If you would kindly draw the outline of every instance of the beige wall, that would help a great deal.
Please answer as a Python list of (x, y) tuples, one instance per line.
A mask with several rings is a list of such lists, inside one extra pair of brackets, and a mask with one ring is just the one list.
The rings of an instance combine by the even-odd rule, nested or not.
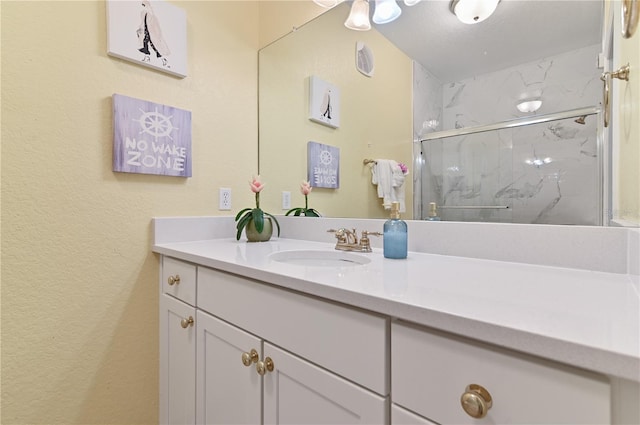
[[(284, 191), (291, 191), (292, 208), (304, 206), (304, 199), (299, 190), (299, 183), (307, 177), (307, 142), (313, 141), (337, 147), (340, 151), (340, 189), (315, 189), (309, 196), (309, 206), (330, 217), (357, 217), (380, 218), (389, 217), (389, 212), (385, 211), (372, 183), (369, 167), (363, 165), (363, 158), (387, 158), (406, 163), (411, 169), (412, 157), (412, 61), (375, 30), (360, 32), (346, 29), (343, 24), (348, 14), (348, 5), (344, 4), (273, 44), (260, 51), (260, 153), (260, 173), (268, 186), (265, 190), (270, 194), (261, 199), (261, 207), (272, 213), (282, 213), (280, 194)], [(334, 129), (308, 120), (309, 78), (312, 74), (338, 87), (340, 91), (340, 128)], [(375, 62), (374, 76), (370, 78), (358, 72), (355, 65), (356, 41), (363, 41), (372, 49)], [(411, 175), (405, 181), (406, 218), (412, 218), (412, 184)]]
[[(211, 1), (175, 2), (187, 12), (189, 77), (181, 79), (106, 56), (106, 4), (101, 1), (68, 1), (19, 2), (1, 1), (2, 70), (2, 231), (2, 424), (158, 423), (158, 257), (150, 252), (151, 232), (150, 221), (153, 216), (217, 215), (217, 187), (232, 187), (234, 207), (253, 201), (246, 182), (257, 169), (257, 90), (258, 8), (256, 3)], [(192, 110), (193, 148), (193, 175), (190, 179), (115, 173), (111, 171), (112, 151), (111, 97), (114, 92)]]
[(282, 0), (278, 1), (260, 0), (259, 5), (259, 14), (260, 18), (259, 27), (259, 39), (260, 47), (263, 47), (284, 36), (296, 28), (299, 28), (327, 10), (310, 0)]

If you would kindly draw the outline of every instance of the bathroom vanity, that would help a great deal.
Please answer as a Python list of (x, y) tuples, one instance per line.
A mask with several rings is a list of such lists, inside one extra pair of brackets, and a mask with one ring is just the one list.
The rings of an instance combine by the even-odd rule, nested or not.
[[(380, 247), (367, 254), (338, 252), (325, 234), (325, 242), (297, 239), (295, 233), (263, 243), (237, 242), (225, 228), (233, 222), (210, 218), (206, 220), (154, 219), (155, 239), (153, 247), (160, 261), (160, 423), (271, 423), (410, 424), (573, 423), (637, 423), (640, 418), (638, 402), (640, 395), (640, 310), (637, 275), (410, 251), (408, 260), (384, 260)], [(313, 225), (325, 228), (336, 227), (318, 220)], [(360, 225), (377, 226), (377, 220), (366, 220)]]

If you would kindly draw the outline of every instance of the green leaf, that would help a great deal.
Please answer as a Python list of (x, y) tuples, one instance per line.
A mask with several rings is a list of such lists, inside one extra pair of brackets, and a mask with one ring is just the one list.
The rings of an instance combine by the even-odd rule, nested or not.
[(256, 208), (252, 210), (252, 215), (256, 231), (261, 234), (264, 228), (264, 215), (262, 210), (258, 208)]
[(248, 222), (251, 217), (251, 212), (246, 212), (244, 216), (243, 216), (237, 221), (236, 228), (239, 229), (243, 228)]
[(252, 214), (250, 213), (246, 213), (238, 222), (236, 228), (237, 226), (237, 232), (236, 236), (237, 240), (239, 240), (241, 236), (243, 230), (252, 218)]
[(313, 209), (307, 209), (305, 215), (308, 217), (319, 217), (319, 213)]
[(239, 221), (238, 220), (243, 213), (247, 211), (249, 211), (252, 209), (250, 208), (245, 208), (238, 212), (235, 218), (235, 221)]
[(276, 225), (278, 233), (277, 232), (278, 238), (280, 235), (280, 227), (278, 222), (276, 218), (276, 217), (271, 214), (265, 212), (264, 214), (265, 214), (271, 218)]
[(295, 213), (294, 216), (300, 216), (303, 210), (302, 208), (298, 208)]
[(298, 206), (297, 208), (293, 208), (289, 210), (285, 213), (285, 216), (287, 216), (299, 210), (300, 209)]

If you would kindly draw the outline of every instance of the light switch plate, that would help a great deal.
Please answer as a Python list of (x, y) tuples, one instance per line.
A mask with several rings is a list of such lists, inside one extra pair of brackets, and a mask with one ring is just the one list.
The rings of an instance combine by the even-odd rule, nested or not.
[(282, 210), (287, 210), (291, 208), (291, 192), (287, 191), (282, 191)]

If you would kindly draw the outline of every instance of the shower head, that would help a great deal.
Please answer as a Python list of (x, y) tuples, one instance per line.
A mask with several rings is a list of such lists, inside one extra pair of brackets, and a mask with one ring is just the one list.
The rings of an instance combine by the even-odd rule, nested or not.
[(584, 125), (585, 123), (586, 115), (583, 115), (573, 121), (579, 124)]

